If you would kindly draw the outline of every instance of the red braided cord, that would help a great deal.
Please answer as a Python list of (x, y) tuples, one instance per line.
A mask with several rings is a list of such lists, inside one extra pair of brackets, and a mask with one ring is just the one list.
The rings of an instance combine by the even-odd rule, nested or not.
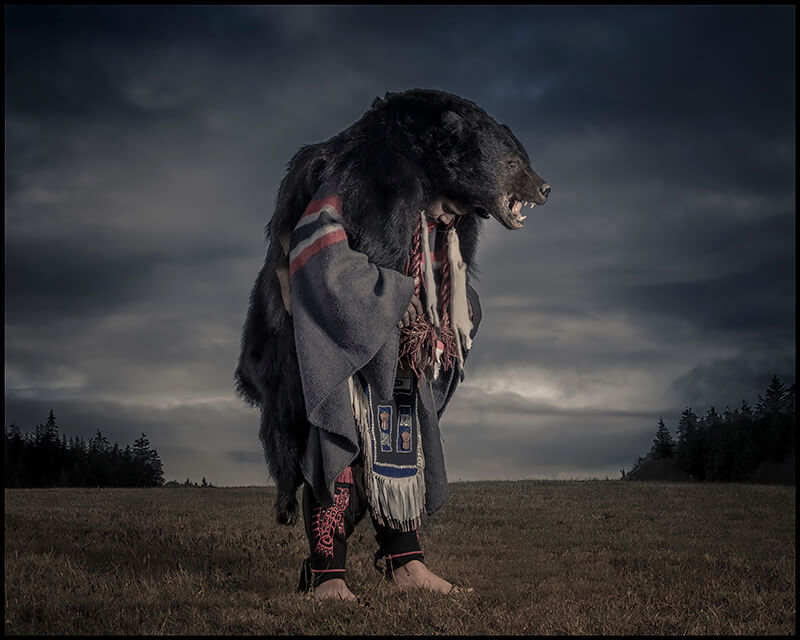
[(423, 218), (421, 215), (412, 237), (412, 245), (406, 274), (415, 279), (415, 295), (419, 296), (422, 271), (422, 258), (421, 235), (421, 230), (423, 222)]
[[(432, 370), (435, 361), (436, 343), (436, 331), (424, 314), (418, 317), (408, 326), (402, 328), (400, 341), (399, 358), (407, 361), (408, 365), (420, 380), (427, 371)], [(407, 275), (415, 278), (415, 295), (419, 297), (421, 284), (423, 276), (422, 249), (421, 235), (423, 231), (424, 216), (420, 215), (418, 223), (412, 237), (412, 245), (407, 268)]]
[(444, 248), (444, 254), (442, 264), (441, 287), (441, 299), (442, 309), (441, 322), (442, 326), (449, 326), (450, 322), (449, 317), (450, 282), (449, 248), (447, 243)]

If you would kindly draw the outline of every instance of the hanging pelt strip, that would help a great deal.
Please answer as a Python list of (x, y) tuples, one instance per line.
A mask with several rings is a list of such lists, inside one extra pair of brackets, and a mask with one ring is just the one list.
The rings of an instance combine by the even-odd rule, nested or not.
[(448, 231), (447, 249), (448, 259), (444, 261), (443, 267), (448, 269), (448, 277), (442, 281), (447, 282), (452, 289), (453, 295), (449, 296), (449, 327), (454, 335), (453, 342), (456, 348), (456, 356), (463, 376), (465, 354), (471, 349), (472, 344), (471, 333), (474, 325), (470, 317), (466, 291), (467, 287), (467, 267), (461, 258), (459, 239), (455, 229), (451, 227)]
[(412, 244), (406, 274), (415, 279), (415, 294), (419, 298), (423, 282), (425, 290), (425, 314), (417, 317), (414, 322), (402, 329), (399, 356), (419, 378), (437, 379), (440, 370), (450, 370), (456, 361), (463, 372), (464, 352), (471, 347), (470, 333), (472, 326), (468, 312), (466, 292), (466, 266), (462, 261), (457, 233), (453, 227), (455, 221), (447, 228), (446, 237), (445, 257), (441, 266), (441, 316), (438, 311), (437, 291), (425, 213), (421, 211), (418, 223), (412, 238)]

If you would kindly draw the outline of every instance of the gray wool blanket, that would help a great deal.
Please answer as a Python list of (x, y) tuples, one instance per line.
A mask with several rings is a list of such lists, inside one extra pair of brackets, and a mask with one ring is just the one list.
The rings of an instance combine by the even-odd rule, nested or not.
[[(304, 477), (323, 507), (333, 504), (334, 480), (363, 450), (359, 426), (354, 417), (353, 381), (357, 381), (374, 396), (374, 404), (389, 403), (395, 395), (400, 330), (397, 325), (407, 308), (414, 290), (414, 280), (398, 272), (372, 264), (366, 255), (350, 248), (342, 219), (342, 205), (333, 188), (322, 188), (309, 204), (292, 233), (289, 255), (289, 283), (296, 349), (309, 427), (308, 443), (300, 464)], [(432, 382), (425, 380), (418, 386), (414, 428), (418, 430), (424, 469), (424, 510), (430, 514), (437, 510), (447, 498), (447, 481), (438, 421), (458, 382), (458, 374), (455, 367)], [(481, 319), (477, 294), (468, 286), (468, 294), (475, 317), (473, 335)]]

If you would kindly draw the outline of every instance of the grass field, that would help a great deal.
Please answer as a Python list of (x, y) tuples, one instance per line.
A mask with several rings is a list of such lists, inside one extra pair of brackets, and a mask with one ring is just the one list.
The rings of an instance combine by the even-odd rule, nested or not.
[(418, 591), (399, 591), (372, 569), (374, 540), (368, 518), (355, 530), (348, 553), (348, 584), (360, 603), (318, 602), (294, 592), (307, 548), (302, 526), (282, 528), (272, 522), (273, 488), (53, 489), (5, 490), (5, 633), (10, 634), (606, 634), (795, 634), (795, 488), (778, 486), (587, 481), (452, 483), (451, 496), (444, 509), (426, 520), (419, 534), (428, 565), (454, 583), (475, 588), (474, 593), (445, 596)]

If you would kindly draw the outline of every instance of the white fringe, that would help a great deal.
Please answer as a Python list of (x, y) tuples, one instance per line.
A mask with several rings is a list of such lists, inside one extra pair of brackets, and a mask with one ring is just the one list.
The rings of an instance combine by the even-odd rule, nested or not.
[(361, 437), (362, 454), (364, 465), (365, 489), (371, 512), (375, 518), (386, 526), (404, 531), (416, 530), (420, 525), (425, 503), (424, 458), (420, 436), (420, 422), (415, 399), (415, 409), (417, 420), (417, 471), (414, 476), (406, 478), (389, 478), (373, 472), (373, 435), (372, 413), (369, 396), (355, 376), (351, 376), (348, 380), (354, 415)]

